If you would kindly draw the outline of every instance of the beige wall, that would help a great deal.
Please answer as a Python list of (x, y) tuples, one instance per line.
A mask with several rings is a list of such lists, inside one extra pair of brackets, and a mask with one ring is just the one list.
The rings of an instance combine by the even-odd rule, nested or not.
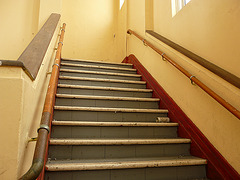
[[(63, 57), (68, 58), (88, 59), (108, 61), (121, 61), (124, 56), (120, 54), (120, 57), (118, 57), (118, 53), (116, 52), (119, 47), (117, 42), (121, 42), (121, 40), (116, 38), (121, 37), (120, 33), (122, 26), (118, 26), (118, 22), (124, 24), (127, 22), (122, 20), (121, 15), (118, 16), (119, 12), (119, 0), (114, 1), (112, 0), (88, 0), (90, 1), (82, 0), (63, 0), (62, 19), (67, 25), (67, 32), (65, 36), (63, 53)], [(120, 31), (117, 30), (120, 28)]]
[[(206, 0), (199, 1), (193, 0), (183, 10), (172, 19), (171, 12), (170, 0), (164, 0), (162, 1), (154, 1), (154, 28), (161, 34), (207, 59), (240, 77), (239, 70), (240, 65), (238, 48), (240, 40), (239, 35), (240, 26), (237, 22), (240, 17), (239, 10), (240, 2), (235, 0), (208, 1)], [(240, 173), (240, 168), (239, 164), (240, 160), (240, 130), (240, 121), (216, 102), (198, 87), (191, 85), (190, 80), (179, 72), (168, 63), (161, 60), (160, 56), (148, 47), (144, 46), (142, 42), (134, 37), (128, 35), (128, 54), (134, 54), (160, 84), (189, 117), (235, 169)], [(145, 33), (146, 24), (145, 23), (145, 0), (128, 0), (128, 27), (135, 31), (144, 37), (198, 78), (224, 98), (230, 103), (239, 109), (240, 105), (240, 90), (221, 79), (192, 61), (151, 36)], [(179, 30), (185, 30), (188, 32), (182, 32)], [(225, 52), (231, 52), (229, 56)], [(228, 51), (223, 50), (224, 46)], [(205, 37), (210, 37), (207, 41)], [(200, 37), (196, 35), (200, 33)]]
[(44, 59), (35, 81), (32, 81), (21, 68), (13, 67), (0, 67), (0, 82), (1, 86), (0, 91), (0, 97), (1, 101), (0, 106), (0, 140), (1, 144), (0, 149), (0, 179), (6, 179), (13, 180), (17, 179), (28, 170), (31, 165), (34, 150), (35, 146), (35, 142), (28, 143), (28, 140), (33, 137), (37, 137), (37, 130), (39, 126), (48, 83), (50, 76), (45, 74), (51, 70), (55, 53), (54, 47), (57, 47), (57, 39), (60, 28), (60, 23), (59, 23)]
[(16, 60), (27, 46), (36, 34), (38, 30), (38, 18), (39, 0), (32, 0), (34, 1), (26, 0), (17, 1), (15, 0), (0, 0), (0, 20), (1, 24), (0, 35), (0, 59), (12, 60)]
[[(46, 73), (49, 63), (53, 56), (53, 50), (59, 30), (58, 27), (47, 54), (45, 58), (35, 81), (33, 83), (20, 68), (0, 67), (0, 82), (1, 86), (0, 91), (1, 95), (0, 96), (1, 101), (0, 106), (1, 127), (0, 134), (2, 144), (0, 150), (0, 179), (16, 179), (28, 169), (31, 163), (35, 143), (27, 144), (28, 137), (36, 137), (36, 130), (39, 124), (48, 81), (46, 77)], [(9, 60), (16, 60), (27, 46), (51, 14), (55, 12), (60, 13), (61, 11), (61, 1), (53, 0), (48, 1), (44, 0), (24, 0), (20, 1), (8, 0), (9, 1), (0, 0), (0, 20), (1, 24), (0, 35), (0, 59)]]
[(192, 0), (180, 11), (172, 19), (171, 6), (171, 0), (154, 0), (154, 30), (160, 34), (202, 57), (228, 71), (240, 77), (240, 71), (238, 66), (234, 66), (239, 63), (240, 55), (239, 46), (240, 48), (240, 26), (239, 22), (240, 12), (240, 0), (220, 0), (216, 1), (202, 0)]
[(62, 10), (62, 0), (37, 0), (40, 1), (39, 4), (39, 15), (38, 30), (42, 29), (41, 28), (47, 20), (52, 13), (54, 13), (61, 14)]

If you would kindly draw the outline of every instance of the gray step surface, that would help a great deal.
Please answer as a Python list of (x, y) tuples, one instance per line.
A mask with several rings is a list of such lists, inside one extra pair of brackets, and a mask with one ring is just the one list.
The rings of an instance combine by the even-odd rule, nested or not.
[(68, 121), (52, 121), (52, 129), (51, 138), (74, 138), (94, 139), (116, 138), (114, 139), (121, 138), (131, 139), (161, 138), (177, 138), (177, 131), (178, 123), (140, 123), (128, 122), (130, 123), (122, 122), (90, 122)]
[(105, 66), (88, 65), (76, 64), (70, 63), (66, 63), (62, 62), (61, 65), (61, 69), (66, 69), (81, 70), (96, 71), (101, 72), (105, 72), (120, 73), (131, 74), (135, 74), (137, 73), (136, 69), (128, 68), (109, 67)]
[(75, 106), (96, 107), (104, 107), (125, 108), (129, 108), (148, 109), (158, 109), (159, 107), (159, 99), (155, 98), (143, 98), (123, 97), (119, 97), (99, 96), (73, 95), (61, 94), (57, 94), (56, 97), (56, 103), (54, 103), (58, 106)]
[(100, 159), (104, 159), (138, 158), (174, 156), (189, 156), (190, 140), (184, 139), (88, 139), (81, 140), (83, 139), (50, 139), (50, 143), (48, 157), (52, 159), (62, 160), (73, 159), (71, 160), (78, 159), (82, 160), (85, 159), (93, 159), (95, 160)]
[(63, 58), (62, 57), (61, 62), (66, 63), (78, 64), (87, 65), (103, 66), (112, 67), (127, 68), (132, 68), (133, 65), (132, 64), (124, 63), (107, 62), (105, 61), (90, 60), (76, 59), (69, 59)]
[(55, 106), (54, 115), (54, 119), (57, 120), (78, 121), (85, 121), (112, 122), (155, 122), (158, 116), (159, 117), (167, 117), (168, 110), (152, 109), (134, 109), (112, 108), (106, 108), (86, 107), (82, 107), (60, 106)]
[[(139, 158), (108, 160), (86, 160), (78, 161), (80, 160), (72, 161), (49, 161), (46, 166), (46, 174), (45, 179), (49, 178), (58, 179), (90, 179), (117, 180), (145, 180), (160, 179), (164, 180), (171, 179), (201, 179), (206, 178), (206, 172), (205, 167), (206, 161), (202, 159), (197, 158), (191, 157), (182, 157), (178, 158), (174, 157), (150, 158)], [(68, 164), (68, 166), (65, 165)]]
[(96, 86), (113, 87), (128, 88), (145, 89), (146, 87), (146, 82), (142, 81), (130, 81), (124, 80), (110, 79), (92, 78), (75, 77), (63, 76), (59, 76), (59, 84), (66, 84), (79, 85), (92, 86)]
[(136, 74), (132, 74), (114, 73), (104, 72), (80, 70), (64, 69), (61, 68), (60, 71), (60, 76), (72, 76), (83, 77), (100, 78), (111, 79), (115, 79), (128, 80), (137, 81), (141, 80), (141, 75)]
[(70, 94), (85, 95), (106, 96), (129, 97), (138, 97), (147, 98), (152, 97), (152, 90), (150, 89), (145, 89), (127, 88), (112, 87), (94, 86), (86, 86), (80, 85), (62, 84), (58, 84), (57, 94), (58, 93)]

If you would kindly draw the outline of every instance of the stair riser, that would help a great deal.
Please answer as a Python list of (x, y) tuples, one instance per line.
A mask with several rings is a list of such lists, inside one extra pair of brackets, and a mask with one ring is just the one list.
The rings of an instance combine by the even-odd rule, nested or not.
[(205, 179), (204, 174), (206, 174), (205, 166), (201, 165), (202, 166), (192, 166), (172, 167), (150, 168), (132, 169), (110, 170), (85, 171), (77, 171), (55, 172), (50, 172), (46, 171), (45, 179), (48, 180), (48, 179), (67, 180), (65, 179), (72, 180), (77, 180), (81, 179), (86, 180), (96, 180), (96, 176), (98, 180), (151, 180), (155, 179), (158, 180), (175, 180), (179, 179), (183, 180), (196, 179)]
[(76, 85), (91, 86), (95, 86), (112, 87), (128, 88), (145, 89), (146, 87), (146, 85), (144, 84), (126, 83), (110, 82), (105, 82), (91, 81), (77, 80), (73, 80), (59, 79), (59, 84), (67, 84)]
[(96, 138), (97, 139), (102, 139), (113, 138), (115, 139), (120, 138), (132, 139), (161, 138), (176, 138), (177, 136), (177, 127), (89, 127), (69, 126), (52, 126), (52, 130), (51, 137), (54, 138), (79, 138), (92, 139)]
[(73, 159), (95, 159), (93, 160), (100, 159), (105, 159), (128, 158), (147, 158), (152, 157), (177, 156), (181, 155), (185, 156), (189, 155), (190, 144), (162, 144), (160, 145), (92, 145), (94, 146), (86, 145), (76, 145), (72, 146), (70, 145), (66, 146), (50, 145), (49, 148), (49, 153), (48, 157), (52, 159), (62, 160)]
[(68, 94), (83, 95), (87, 95), (102, 96), (106, 96), (123, 97), (138, 97), (147, 98), (152, 97), (152, 92), (134, 92), (120, 91), (102, 90), (96, 90), (82, 89), (64, 88), (58, 88), (57, 91), (57, 93), (62, 94)]
[(105, 100), (87, 99), (71, 99), (61, 98), (57, 98), (56, 101), (56, 105), (69, 106), (89, 107), (99, 107), (118, 108), (126, 108), (149, 109), (158, 109), (159, 107), (159, 106), (158, 102), (148, 102), (130, 101), (125, 101), (109, 100)]
[(141, 77), (136, 77), (126, 76), (122, 76), (108, 75), (104, 75), (92, 74), (82, 73), (66, 72), (60, 72), (60, 75), (63, 76), (67, 76), (82, 77), (96, 78), (111, 79), (126, 80), (136, 81), (140, 81), (141, 79)]
[(61, 65), (62, 70), (63, 69), (67, 69), (82, 70), (92, 71), (105, 72), (117, 73), (132, 74), (136, 74), (136, 71), (130, 71), (126, 69), (127, 70), (119, 69), (121, 70), (111, 69), (95, 68), (94, 67), (90, 68), (91, 67), (85, 67), (71, 66)]
[(125, 68), (131, 68), (133, 67), (129, 65), (113, 64), (102, 63), (94, 62), (87, 62), (79, 61), (75, 61), (69, 60), (71, 61), (67, 60), (61, 60), (62, 63), (66, 63), (77, 64), (85, 65), (100, 66), (110, 67)]
[(54, 119), (57, 120), (76, 121), (81, 121), (110, 122), (156, 122), (157, 117), (167, 117), (167, 113), (136, 113), (116, 112), (100, 112), (90, 111), (92, 112), (84, 111), (71, 111), (55, 110), (54, 113)]

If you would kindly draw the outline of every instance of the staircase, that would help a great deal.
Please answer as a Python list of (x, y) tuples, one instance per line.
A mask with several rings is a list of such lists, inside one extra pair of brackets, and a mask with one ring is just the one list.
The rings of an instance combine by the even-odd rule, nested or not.
[(68, 180), (76, 179), (89, 180), (97, 179), (110, 180), (118, 180), (179, 179), (202, 179), (206, 178), (205, 165), (206, 167), (206, 160), (191, 156), (189, 151), (191, 140), (177, 137), (177, 132), (178, 124), (169, 122), (165, 123), (156, 122), (157, 117), (160, 121), (168, 121), (168, 110), (164, 109), (159, 109), (159, 99), (152, 98), (152, 89), (146, 89), (146, 84), (132, 67), (130, 64), (116, 63), (110, 63), (95, 61), (63, 59), (61, 65), (58, 88), (56, 98), (56, 103), (54, 109), (54, 117), (48, 154), (48, 161), (46, 165), (45, 179)]

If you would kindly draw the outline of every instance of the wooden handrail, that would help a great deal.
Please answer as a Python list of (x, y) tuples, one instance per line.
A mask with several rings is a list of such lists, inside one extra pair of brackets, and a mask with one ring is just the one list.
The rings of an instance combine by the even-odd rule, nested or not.
[(239, 119), (240, 119), (240, 113), (237, 109), (227, 102), (213, 91), (209, 88), (203, 83), (178, 64), (167, 56), (166, 54), (161, 51), (152, 44), (142, 37), (135, 32), (129, 29), (127, 32), (128, 34), (132, 34), (136, 36), (138, 38), (146, 45), (153, 49), (155, 51), (162, 56), (162, 58), (170, 63), (180, 71), (191, 80), (191, 82), (196, 84), (207, 93), (214, 99), (218, 102), (230, 112), (236, 117)]
[(146, 34), (147, 33), (159, 40), (171, 47), (182, 54), (189, 58), (203, 67), (207, 69), (223, 79), (227, 81), (227, 82), (240, 89), (240, 78), (233, 74), (210, 62), (194, 53), (175, 43), (163, 36), (151, 30), (146, 30)]
[(66, 24), (64, 23), (62, 28), (61, 29), (61, 33), (59, 41), (55, 59), (55, 62), (53, 66), (50, 80), (46, 97), (43, 111), (41, 120), (40, 127), (38, 130), (38, 136), (34, 154), (32, 165), (26, 174), (25, 174), (19, 179), (23, 180), (27, 179), (28, 180), (32, 180), (37, 178), (42, 171), (45, 163), (46, 163), (46, 159), (45, 157), (48, 141), (52, 118), (53, 113), (53, 109), (55, 101), (55, 96), (57, 88), (59, 72), (61, 60), (61, 52), (63, 44), (63, 40), (65, 31)]

